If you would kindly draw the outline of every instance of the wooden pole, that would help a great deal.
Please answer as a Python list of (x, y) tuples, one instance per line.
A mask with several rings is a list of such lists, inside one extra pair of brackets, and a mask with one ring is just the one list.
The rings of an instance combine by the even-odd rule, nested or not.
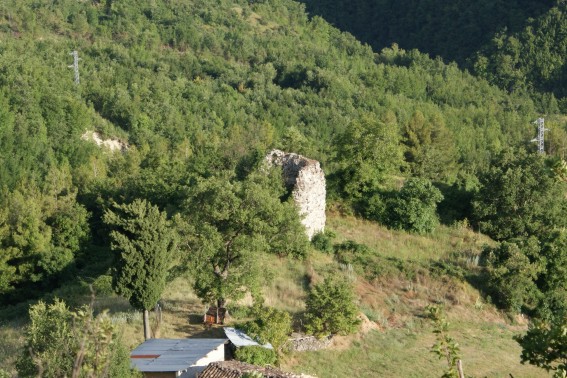
[(149, 311), (145, 309), (144, 308), (143, 314), (144, 332), (144, 336), (145, 340), (147, 340), (151, 338), (151, 333), (149, 321)]
[(459, 360), (457, 360), (457, 367), (459, 378), (465, 378), (464, 372), (463, 371), (462, 362), (459, 358)]

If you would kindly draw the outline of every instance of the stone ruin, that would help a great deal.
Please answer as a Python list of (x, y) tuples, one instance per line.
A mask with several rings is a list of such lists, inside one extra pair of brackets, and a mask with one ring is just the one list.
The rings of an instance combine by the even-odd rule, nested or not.
[(314, 336), (307, 335), (294, 333), (290, 336), (292, 337), (287, 341), (286, 345), (290, 350), (295, 351), (301, 352), (310, 351), (316, 351), (328, 348), (330, 345), (332, 340), (332, 336), (326, 336), (322, 338), (318, 338)]
[(269, 166), (282, 166), (284, 181), (287, 188), (292, 190), (292, 195), (297, 206), (302, 222), (306, 229), (306, 233), (310, 240), (316, 233), (324, 231), (326, 219), (325, 211), (326, 203), (326, 188), (325, 177), (318, 161), (310, 159), (294, 153), (288, 153), (278, 150), (273, 150), (264, 158)]

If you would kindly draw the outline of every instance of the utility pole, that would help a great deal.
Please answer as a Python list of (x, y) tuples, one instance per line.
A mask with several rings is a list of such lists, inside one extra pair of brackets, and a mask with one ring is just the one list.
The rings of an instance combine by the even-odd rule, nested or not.
[(547, 131), (550, 129), (546, 129), (544, 123), (544, 118), (538, 118), (534, 123), (538, 125), (538, 133), (537, 137), (531, 140), (531, 142), (537, 142), (538, 144), (538, 153), (541, 154), (545, 154), (544, 143), (544, 137), (545, 131)]
[(76, 85), (79, 85), (80, 83), (79, 72), (79, 62), (78, 51), (75, 50), (68, 55), (72, 55), (74, 59), (73, 65), (68, 66), (69, 68), (73, 68), (74, 70), (74, 80)]

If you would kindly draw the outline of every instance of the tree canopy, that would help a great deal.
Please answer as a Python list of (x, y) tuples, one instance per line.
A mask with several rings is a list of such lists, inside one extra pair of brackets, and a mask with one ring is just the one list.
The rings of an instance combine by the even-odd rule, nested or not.
[[(112, 269), (113, 281), (113, 287), (117, 293), (127, 298), (132, 306), (137, 309), (147, 311), (156, 305), (165, 287), (167, 281), (169, 270), (175, 257), (176, 245), (176, 236), (168, 221), (165, 213), (159, 211), (157, 207), (144, 200), (134, 200), (131, 204), (114, 205), (113, 210), (109, 209), (104, 214), (104, 222), (113, 229), (110, 233), (112, 241), (112, 249), (117, 253), (114, 265)], [(149, 337), (147, 318), (145, 315), (144, 319), (146, 339)]]
[(523, 149), (509, 149), (494, 157), (490, 168), (479, 177), (481, 187), (473, 201), (473, 214), (480, 230), (497, 240), (503, 240), (515, 237), (526, 237), (534, 235), (542, 235), (555, 228), (564, 226), (566, 221), (564, 214), (567, 203), (565, 197), (565, 187), (564, 183), (556, 179), (546, 167), (542, 156), (534, 153), (530, 153)]
[(282, 174), (276, 170), (271, 176), (261, 172), (252, 174), (242, 181), (237, 180), (229, 171), (222, 175), (200, 180), (190, 188), (184, 209), (184, 217), (196, 236), (189, 240), (192, 265), (195, 273), (195, 288), (200, 298), (206, 302), (229, 299), (239, 299), (249, 290), (257, 294), (262, 278), (259, 262), (263, 253), (272, 253), (282, 256), (301, 257), (305, 255), (308, 242), (304, 227), (300, 222), (295, 206), (291, 201), (283, 202), (279, 199), (285, 192), (282, 179), (274, 174)]

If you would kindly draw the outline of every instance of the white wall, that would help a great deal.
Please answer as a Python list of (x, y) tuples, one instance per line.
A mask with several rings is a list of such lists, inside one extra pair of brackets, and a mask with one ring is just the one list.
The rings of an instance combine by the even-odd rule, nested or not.
[(214, 350), (210, 352), (203, 358), (199, 360), (193, 365), (191, 366), (208, 366), (211, 362), (224, 361), (225, 351), (225, 344), (221, 344), (219, 347)]

